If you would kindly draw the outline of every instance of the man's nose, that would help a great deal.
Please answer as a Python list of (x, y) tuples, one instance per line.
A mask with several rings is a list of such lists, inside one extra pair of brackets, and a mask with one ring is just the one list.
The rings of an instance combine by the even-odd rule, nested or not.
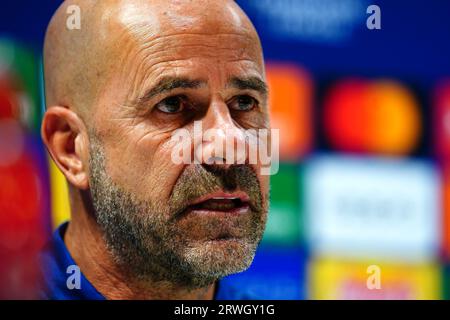
[(206, 165), (220, 165), (227, 169), (230, 165), (237, 164), (245, 164), (247, 160), (247, 144), (244, 129), (239, 127), (232, 117), (228, 106), (223, 102), (216, 102), (211, 104), (202, 120), (202, 129), (201, 142), (196, 144), (195, 156), (197, 161)]

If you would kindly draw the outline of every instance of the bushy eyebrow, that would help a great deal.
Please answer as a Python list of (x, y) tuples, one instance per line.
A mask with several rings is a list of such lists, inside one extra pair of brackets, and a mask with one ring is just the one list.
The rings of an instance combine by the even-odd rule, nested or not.
[(236, 88), (242, 90), (253, 90), (258, 92), (263, 95), (267, 95), (268, 93), (268, 86), (264, 81), (257, 77), (250, 77), (244, 78), (236, 77), (232, 77), (228, 82), (228, 86)]
[(152, 98), (158, 95), (172, 91), (179, 88), (188, 89), (196, 89), (206, 84), (206, 81), (200, 80), (194, 80), (182, 77), (183, 78), (175, 77), (164, 77), (154, 86), (150, 89), (139, 99), (141, 103), (148, 101)]
[[(147, 91), (143, 96), (139, 98), (139, 103), (144, 104), (156, 96), (165, 93), (181, 88), (184, 89), (197, 89), (207, 84), (206, 80), (191, 79), (184, 77), (163, 77), (157, 84)], [(264, 81), (257, 77), (248, 77), (244, 78), (240, 77), (233, 77), (228, 80), (227, 86), (242, 90), (253, 90), (258, 92), (263, 95), (267, 95), (268, 91), (268, 86)]]

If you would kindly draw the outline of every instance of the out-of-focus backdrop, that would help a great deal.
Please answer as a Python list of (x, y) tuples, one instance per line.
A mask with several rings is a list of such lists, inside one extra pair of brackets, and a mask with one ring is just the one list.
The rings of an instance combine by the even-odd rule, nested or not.
[[(263, 242), (250, 270), (225, 278), (264, 299), (444, 299), (450, 297), (450, 92), (450, 2), (441, 0), (422, 1), (362, 0), (240, 0), (240, 4), (253, 21), (261, 37), (267, 64), (267, 76), (271, 92), (272, 126), (280, 129), (281, 166), (278, 174), (272, 177), (270, 218)], [(54, 228), (69, 217), (66, 182), (49, 159), (40, 140), (39, 129), (43, 108), (41, 74), (42, 43), (47, 23), (61, 1), (51, 0), (29, 1), (3, 1), (0, 7), (0, 298), (35, 298), (34, 281), (38, 275), (36, 267), (36, 253)], [(366, 9), (374, 3), (381, 9), (381, 29), (368, 29), (366, 23), (371, 14)]]

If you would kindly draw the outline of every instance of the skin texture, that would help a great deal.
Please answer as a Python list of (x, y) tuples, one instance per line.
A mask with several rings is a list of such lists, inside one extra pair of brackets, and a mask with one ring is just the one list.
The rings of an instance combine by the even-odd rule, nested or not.
[[(242, 165), (216, 163), (189, 165), (172, 163), (171, 153), (174, 146), (170, 139), (175, 129), (184, 128), (192, 133), (195, 120), (201, 120), (204, 130), (214, 128), (238, 133), (245, 129), (269, 128), (267, 97), (262, 49), (257, 34), (248, 18), (233, 1), (199, 0), (142, 0), (131, 1), (109, 0), (99, 1), (73, 0), (64, 2), (55, 14), (48, 28), (44, 49), (45, 84), (47, 109), (42, 125), (42, 137), (52, 157), (69, 182), (71, 220), (64, 239), (70, 253), (90, 282), (108, 299), (212, 299), (216, 280), (225, 275), (248, 268), (264, 228), (268, 207), (269, 177), (260, 175), (261, 163)], [(251, 213), (237, 217), (186, 215), (179, 214), (194, 199), (215, 191), (242, 191), (250, 197)], [(81, 30), (66, 29), (67, 7), (74, 4), (81, 8)], [(214, 143), (201, 140), (203, 153), (210, 152)], [(181, 112), (171, 113), (164, 112), (174, 106), (181, 108)]]

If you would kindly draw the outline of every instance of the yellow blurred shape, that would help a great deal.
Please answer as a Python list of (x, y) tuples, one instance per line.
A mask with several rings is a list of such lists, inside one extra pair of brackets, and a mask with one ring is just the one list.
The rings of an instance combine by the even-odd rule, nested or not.
[(70, 207), (68, 195), (68, 189), (66, 180), (64, 176), (51, 158), (49, 156), (49, 163), (50, 179), (51, 191), (52, 223), (54, 230), (62, 223), (70, 219)]
[[(316, 300), (354, 300), (358, 299), (395, 300), (424, 300), (441, 298), (441, 276), (439, 266), (434, 263), (426, 263), (407, 265), (373, 261), (359, 262), (340, 260), (335, 260), (331, 258), (315, 258), (309, 264), (309, 298)], [(379, 288), (375, 287), (376, 281), (379, 275)]]

